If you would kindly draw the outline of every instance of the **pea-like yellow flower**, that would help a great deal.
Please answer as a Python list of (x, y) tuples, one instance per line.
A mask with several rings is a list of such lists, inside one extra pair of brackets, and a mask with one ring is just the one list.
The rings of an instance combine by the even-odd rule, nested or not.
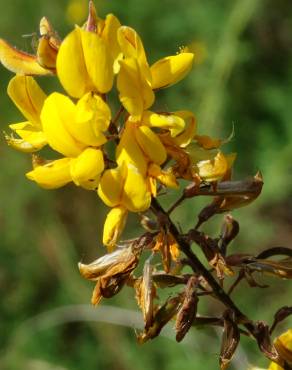
[(86, 29), (77, 27), (65, 38), (60, 47), (57, 57), (57, 73), (61, 83), (70, 96), (80, 98), (88, 92), (94, 92), (102, 94), (106, 93), (111, 90), (113, 85), (115, 66), (115, 62), (120, 52), (117, 41), (117, 30), (120, 26), (118, 19), (111, 14), (106, 17), (105, 21), (98, 20), (95, 14), (95, 11), (91, 9), (94, 14), (90, 14)]
[(138, 168), (147, 181), (151, 191), (152, 195), (156, 196), (156, 178), (165, 185), (176, 189), (178, 185), (174, 175), (168, 171), (162, 170), (160, 166), (167, 160), (167, 153), (158, 135), (154, 132), (153, 132), (149, 126), (142, 124), (145, 122), (137, 123), (127, 121), (119, 144), (116, 151), (117, 164), (130, 163)]
[(127, 26), (123, 26), (118, 29), (118, 39), (124, 58), (120, 63), (120, 69), (117, 80), (117, 87), (119, 91), (120, 101), (131, 116), (132, 120), (137, 121), (141, 119), (144, 111), (151, 107), (155, 99), (154, 90), (167, 87), (176, 83), (182, 79), (191, 70), (194, 54), (183, 51), (180, 54), (164, 58), (155, 63), (150, 67), (148, 63), (143, 44), (141, 39), (135, 30)]
[(58, 93), (53, 93), (45, 101), (41, 114), (41, 118), (44, 134), (50, 147), (65, 157), (57, 160), (48, 162), (43, 165), (37, 165), (35, 169), (27, 174), (27, 177), (45, 188), (56, 188), (64, 185), (71, 181), (77, 185), (89, 189), (93, 189), (97, 188), (100, 176), (104, 169), (104, 164), (103, 153), (100, 148), (107, 140), (104, 133), (107, 129), (110, 121), (111, 115), (110, 109), (107, 105), (99, 96), (88, 93), (79, 100), (76, 105), (67, 97)]
[(101, 178), (98, 190), (98, 194), (105, 204), (113, 209), (109, 213), (105, 224), (103, 238), (103, 243), (111, 249), (113, 248), (122, 232), (124, 227), (128, 211), (133, 212), (142, 212), (146, 210), (150, 207), (151, 199), (151, 195), (146, 182), (145, 178), (138, 168), (132, 163), (124, 161), (116, 168), (106, 170)]
[(17, 107), (28, 121), (12, 124), (9, 126), (20, 138), (15, 138), (12, 136), (6, 135), (6, 139), (9, 145), (10, 145), (16, 149), (25, 152), (33, 152), (41, 149), (47, 142), (46, 137), (43, 131), (40, 115), (46, 96), (43, 91), (32, 77), (26, 76), (14, 76), (9, 83), (7, 91), (9, 96)]

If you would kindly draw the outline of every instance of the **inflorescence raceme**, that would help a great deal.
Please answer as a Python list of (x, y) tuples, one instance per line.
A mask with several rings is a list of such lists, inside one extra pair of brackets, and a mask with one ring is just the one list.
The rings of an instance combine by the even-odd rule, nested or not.
[[(223, 327), (220, 366), (224, 370), (231, 360), (242, 334), (255, 338), (260, 349), (279, 368), (290, 369), (292, 360), (291, 343), (291, 330), (284, 334), (273, 345), (270, 336), (276, 325), (291, 313), (291, 307), (283, 307), (276, 314), (271, 329), (265, 322), (253, 322), (241, 312), (230, 296), (241, 280), (245, 280), (252, 286), (260, 286), (252, 275), (257, 271), (288, 279), (292, 277), (291, 250), (287, 248), (272, 248), (256, 256), (227, 253), (229, 244), (239, 233), (239, 224), (229, 213), (225, 218), (219, 238), (212, 238), (199, 230), (200, 226), (214, 215), (247, 205), (258, 197), (261, 192), (263, 181), (260, 173), (243, 181), (232, 181), (232, 169), (236, 154), (224, 154), (221, 147), (229, 141), (198, 135), (194, 114), (186, 109), (168, 112), (151, 110), (159, 91), (175, 84), (184, 78), (191, 70), (194, 56), (187, 48), (181, 48), (177, 54), (165, 57), (150, 66), (141, 39), (134, 29), (120, 24), (119, 20), (111, 13), (101, 20), (90, 0), (88, 19), (82, 27), (77, 26), (62, 41), (46, 18), (41, 18), (39, 38), (35, 56), (18, 50), (5, 41), (0, 39), (0, 59), (3, 65), (16, 74), (8, 84), (8, 94), (25, 118), (24, 122), (9, 124), (12, 133), (5, 135), (8, 145), (20, 151), (32, 154), (32, 169), (26, 177), (46, 189), (58, 188), (72, 182), (76, 185), (95, 192), (110, 209), (104, 222), (103, 241), (108, 253), (89, 264), (79, 263), (80, 274), (85, 278), (96, 282), (91, 301), (96, 306), (101, 299), (114, 296), (126, 285), (134, 289), (137, 301), (142, 311), (145, 325), (143, 332), (138, 334), (138, 341), (144, 342), (157, 336), (170, 320), (175, 319), (176, 340), (181, 341), (192, 326), (215, 325)], [(199, 213), (197, 223), (185, 235), (180, 232), (170, 217), (172, 211), (184, 201), (198, 196), (213, 197), (213, 201)], [(146, 230), (144, 234), (118, 246), (129, 212), (138, 213)], [(211, 296), (225, 305), (225, 311), (216, 317), (206, 317), (198, 314), (199, 300), (205, 296)], [(163, 209), (158, 201), (159, 196), (169, 188), (180, 189), (181, 178), (189, 182), (168, 212)], [(47, 95), (32, 76), (56, 76), (68, 95), (55, 92)], [(120, 106), (114, 115), (108, 101), (108, 93), (117, 89)], [(173, 293), (164, 303), (159, 302), (159, 289), (182, 287), (179, 293)], [(201, 248), (209, 267), (205, 267), (191, 248), (193, 242)], [(56, 153), (58, 159), (48, 160), (38, 153), (46, 146)], [(227, 293), (222, 287), (226, 277), (235, 277)], [(142, 275), (137, 276), (136, 267), (145, 260)], [(270, 259), (281, 254), (283, 259)], [(148, 254), (146, 261), (141, 254)], [(113, 144), (116, 150), (112, 155)]]

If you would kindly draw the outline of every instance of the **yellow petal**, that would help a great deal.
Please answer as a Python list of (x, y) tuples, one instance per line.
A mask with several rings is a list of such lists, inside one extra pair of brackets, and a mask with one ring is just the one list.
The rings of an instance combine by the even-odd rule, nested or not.
[[(22, 138), (22, 144), (19, 148), (15, 147), (17, 149), (23, 151), (22, 148), (25, 148), (24, 152), (33, 152), (39, 150), (47, 144), (47, 141), (44, 132), (37, 129), (29, 122), (21, 122), (23, 123), (12, 124), (8, 126), (18, 134)], [(13, 141), (16, 140), (16, 144), (18, 141), (18, 146), (21, 142), (9, 136), (7, 138), (8, 144), (13, 146)], [(23, 143), (31, 144), (31, 149), (28, 151), (29, 145)]]
[(117, 147), (116, 152), (117, 163), (120, 165), (124, 162), (125, 163), (131, 163), (139, 168), (140, 172), (144, 175), (146, 174), (147, 166), (147, 160), (138, 144), (136, 140), (135, 133), (136, 128), (133, 123), (127, 122), (124, 130), (122, 134), (121, 139)]
[(126, 222), (128, 213), (126, 209), (123, 207), (114, 207), (108, 214), (105, 221), (103, 232), (103, 244), (109, 247), (107, 251), (111, 252), (116, 243), (124, 229)]
[(18, 50), (12, 46), (2, 39), (0, 39), (0, 60), (3, 65), (9, 70), (17, 74), (22, 75), (48, 75), (52, 73), (51, 71), (44, 68), (40, 66), (37, 60), (36, 56), (34, 56)]
[(70, 169), (70, 165), (71, 159), (67, 158), (56, 160), (48, 163), (44, 165), (39, 166), (34, 169), (26, 174), (27, 178), (38, 183), (42, 187), (48, 189), (52, 189), (61, 187), (65, 185), (71, 181)]
[(100, 176), (104, 169), (104, 163), (103, 154), (101, 150), (92, 148), (86, 148), (77, 158), (72, 160), (70, 169), (73, 182), (78, 186), (81, 186), (89, 190), (93, 190), (97, 188), (99, 182)]
[(127, 26), (123, 26), (118, 29), (118, 41), (120, 45), (122, 52), (126, 58), (132, 58), (136, 59), (146, 80), (151, 84), (151, 74), (149, 66), (147, 60), (146, 55), (142, 41), (140, 37), (134, 29)]
[(167, 154), (165, 149), (159, 138), (149, 127), (143, 125), (136, 128), (134, 132), (136, 139), (144, 154), (148, 157), (150, 161), (155, 163), (159, 165), (165, 162), (167, 158)]
[(114, 169), (110, 169), (105, 171), (101, 178), (100, 183), (98, 189), (98, 194), (104, 203), (110, 207), (115, 207), (120, 205), (122, 200), (123, 189), (127, 171), (126, 167), (123, 165)]
[(82, 46), (84, 55), (84, 59), (86, 67), (89, 77), (95, 88), (94, 91), (101, 93), (106, 93), (112, 88), (114, 75), (113, 70), (113, 60), (110, 53), (110, 45), (107, 45), (105, 41), (95, 33), (87, 31), (80, 29), (81, 34)]
[(104, 22), (104, 26), (102, 31), (101, 36), (105, 41), (109, 49), (112, 59), (114, 63), (114, 73), (117, 73), (119, 70), (119, 65), (118, 60), (121, 53), (121, 49), (119, 43), (118, 44), (117, 34), (118, 30), (121, 25), (118, 19), (112, 14), (108, 14)]
[(197, 163), (199, 177), (200, 176), (203, 180), (208, 181), (216, 181), (222, 178), (228, 169), (228, 164), (226, 159), (222, 152), (218, 152), (214, 159), (210, 160), (204, 160)]
[(170, 130), (170, 133), (172, 137), (174, 137), (181, 133), (185, 127), (185, 123), (184, 119), (174, 113), (166, 114), (159, 114), (149, 111), (145, 111), (142, 120), (144, 124), (144, 122), (151, 127), (157, 127)]
[(57, 73), (60, 80), (64, 88), (71, 96), (76, 98), (80, 98), (86, 93), (94, 90), (94, 86), (88, 75), (85, 62), (82, 43), (81, 38), (81, 32), (80, 28), (77, 28), (69, 34), (64, 40), (61, 45), (58, 53), (56, 67), (57, 65)]
[(31, 153), (40, 150), (42, 146), (40, 145), (39, 147), (37, 144), (33, 143), (33, 144), (22, 139), (16, 138), (11, 135), (9, 135), (5, 134), (5, 139), (8, 145), (17, 150), (26, 153)]
[(37, 51), (37, 60), (40, 65), (46, 69), (50, 70), (55, 71), (56, 65), (56, 60), (58, 51), (59, 50), (54, 48), (51, 44), (49, 39), (45, 36), (44, 36), (39, 39)]
[(41, 118), (43, 126), (43, 130), (46, 136), (49, 145), (55, 150), (68, 157), (76, 157), (81, 153), (85, 146), (75, 140), (70, 133), (67, 127), (74, 122), (76, 113), (76, 108), (73, 102), (67, 97), (58, 93), (52, 93), (46, 100), (41, 114)]
[(150, 85), (143, 74), (136, 59), (132, 58), (128, 58), (120, 62), (120, 71), (118, 75), (117, 82), (117, 89), (118, 87), (120, 101), (133, 118), (133, 120), (138, 120), (141, 118), (143, 111), (149, 108), (153, 103), (155, 97)]
[(175, 114), (176, 115), (187, 121), (187, 126), (184, 131), (177, 135), (174, 139), (175, 144), (183, 148), (184, 148), (189, 145), (195, 135), (196, 131), (196, 121), (194, 116), (192, 112), (188, 111), (176, 111)]
[(124, 185), (122, 203), (129, 211), (134, 212), (141, 212), (146, 210), (150, 207), (151, 199), (151, 195), (147, 186), (146, 180), (139, 171), (139, 169), (132, 164), (130, 162), (127, 166), (127, 176)]
[(25, 117), (28, 120), (35, 126), (41, 128), (40, 114), (46, 97), (45, 93), (43, 91), (32, 77), (26, 76), (16, 76), (10, 80), (7, 90), (9, 96), (17, 107), (22, 113)]
[(100, 146), (104, 144), (107, 140), (103, 132), (107, 130), (111, 117), (111, 113), (109, 108), (107, 104), (102, 100), (100, 96), (92, 95), (92, 93), (88, 93), (78, 101), (77, 106), (75, 121), (68, 126), (67, 127), (72, 136), (77, 140), (83, 143), (88, 146)]
[(194, 55), (193, 53), (180, 53), (180, 54), (173, 56), (166, 57), (153, 64), (151, 67), (152, 81), (152, 88), (155, 89), (163, 88), (167, 87), (176, 83), (185, 77), (192, 67)]
[(171, 172), (166, 170), (162, 170), (158, 165), (152, 163), (149, 167), (148, 170), (148, 175), (158, 180), (164, 185), (171, 188), (177, 189), (179, 186), (179, 185), (174, 174)]

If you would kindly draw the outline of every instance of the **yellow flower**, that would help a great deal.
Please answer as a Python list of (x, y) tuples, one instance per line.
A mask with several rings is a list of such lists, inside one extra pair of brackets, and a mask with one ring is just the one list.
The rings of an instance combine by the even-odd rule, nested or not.
[(67, 97), (58, 93), (53, 93), (45, 101), (41, 114), (41, 119), (43, 127), (43, 131), (49, 145), (55, 150), (66, 157), (64, 158), (47, 162), (43, 165), (37, 165), (35, 169), (27, 174), (27, 177), (45, 188), (56, 188), (62, 186), (71, 181), (88, 189), (96, 189), (99, 181), (100, 176), (104, 169), (104, 163), (102, 150), (100, 148), (107, 140), (104, 134), (110, 122), (111, 114), (108, 106), (99, 96), (89, 93), (85, 95), (78, 101), (76, 105)]
[(188, 73), (192, 66), (193, 60), (193, 53), (183, 52), (177, 55), (164, 58), (155, 63), (150, 67), (148, 63), (144, 48), (141, 39), (134, 29), (125, 26), (121, 26), (118, 31), (118, 39), (122, 52), (124, 56), (124, 60), (120, 61), (120, 69), (117, 80), (117, 87), (119, 91), (120, 101), (131, 116), (131, 120), (137, 121), (141, 119), (144, 110), (150, 108), (154, 102), (155, 97), (153, 91), (154, 90), (167, 87), (176, 83), (182, 79)]
[(151, 195), (147, 187), (146, 180), (139, 170), (134, 164), (123, 161), (117, 168), (106, 170), (101, 178), (97, 193), (106, 205), (113, 208), (108, 215), (104, 228), (103, 241), (105, 245), (112, 249), (124, 228), (128, 210), (129, 211), (134, 212), (141, 212), (146, 210), (150, 207)]
[(120, 165), (124, 162), (136, 166), (149, 184), (149, 186), (152, 195), (156, 196), (156, 179), (160, 180), (160, 182), (169, 187), (177, 188), (178, 185), (174, 176), (171, 172), (162, 170), (160, 166), (167, 160), (167, 153), (158, 135), (151, 130), (151, 128), (143, 124), (145, 122), (135, 123), (128, 121), (126, 125), (116, 152), (117, 163)]
[(12, 124), (9, 127), (19, 135), (20, 139), (15, 138), (11, 136), (6, 135), (6, 139), (9, 145), (21, 151), (28, 152), (33, 152), (41, 149), (47, 142), (46, 137), (42, 129), (42, 125), (40, 117), (42, 109), (46, 96), (35, 80), (31, 77), (27, 76), (15, 76), (9, 83), (7, 91), (9, 96), (17, 107), (28, 121)]
[(85, 29), (77, 27), (65, 38), (60, 47), (57, 58), (57, 74), (63, 86), (70, 96), (80, 98), (89, 91), (103, 94), (111, 90), (114, 78), (115, 63), (120, 52), (117, 40), (117, 30), (120, 26), (118, 19), (111, 14), (106, 17), (105, 21), (98, 19), (91, 2), (90, 13)]

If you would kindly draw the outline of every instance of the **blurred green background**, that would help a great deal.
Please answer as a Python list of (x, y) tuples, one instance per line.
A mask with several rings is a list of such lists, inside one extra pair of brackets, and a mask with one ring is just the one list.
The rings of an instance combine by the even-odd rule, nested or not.
[[(79, 276), (77, 265), (79, 260), (89, 261), (104, 252), (100, 240), (106, 210), (94, 193), (71, 186), (55, 191), (44, 191), (23, 176), (31, 167), (29, 156), (14, 151), (7, 147), (2, 135), (0, 141), (0, 285), (1, 295), (0, 314), (0, 370), (78, 370), (82, 369), (143, 370), (182, 370), (217, 369), (218, 353), (220, 349), (220, 333), (212, 329), (192, 330), (182, 343), (176, 344), (172, 330), (165, 330), (160, 338), (141, 346), (136, 343), (133, 327), (139, 326), (140, 318), (132, 291), (126, 289), (114, 299), (103, 302), (102, 308), (93, 310), (88, 304), (93, 286)], [(241, 226), (241, 233), (231, 248), (238, 251), (255, 253), (269, 246), (283, 245), (291, 246), (292, 230), (292, 13), (291, 0), (138, 0), (108, 0), (96, 2), (100, 16), (113, 11), (122, 22), (135, 28), (143, 38), (150, 62), (176, 52), (180, 46), (187, 45), (196, 53), (196, 62), (192, 72), (183, 82), (158, 94), (156, 108), (166, 110), (189, 109), (195, 112), (201, 133), (222, 137), (228, 137), (234, 123), (235, 136), (227, 149), (238, 153), (235, 176), (239, 178), (254, 174), (259, 169), (263, 172), (265, 183), (262, 195), (253, 205), (233, 213)], [(14, 0), (10, 2), (0, 0), (0, 36), (25, 51), (32, 52), (32, 34), (37, 31), (40, 18), (46, 14), (63, 38), (71, 29), (74, 23), (82, 23), (86, 16), (87, 0)], [(272, 321), (272, 315), (279, 306), (291, 303), (291, 283), (257, 276), (259, 281), (271, 284), (267, 290), (247, 289), (245, 282), (234, 296), (241, 308), (254, 319)], [(7, 124), (18, 120), (22, 117), (6, 95), (6, 86), (12, 75), (0, 65), (0, 119), (1, 131), (7, 131)], [(232, 368), (245, 370), (250, 362), (266, 368), (268, 363), (258, 352), (255, 343), (243, 338)], [(204, 203), (196, 200), (177, 209), (174, 215), (184, 229), (194, 224), (196, 215)], [(200, 304), (200, 313), (216, 314), (221, 308), (213, 300)], [(218, 233), (223, 216), (216, 216), (207, 230)], [(133, 219), (125, 235), (132, 236), (137, 234), (137, 220)], [(42, 78), (40, 82), (49, 92), (54, 88), (54, 82)], [(278, 334), (290, 323), (288, 319), (279, 329)], [(173, 196), (164, 201), (170, 203)]]

